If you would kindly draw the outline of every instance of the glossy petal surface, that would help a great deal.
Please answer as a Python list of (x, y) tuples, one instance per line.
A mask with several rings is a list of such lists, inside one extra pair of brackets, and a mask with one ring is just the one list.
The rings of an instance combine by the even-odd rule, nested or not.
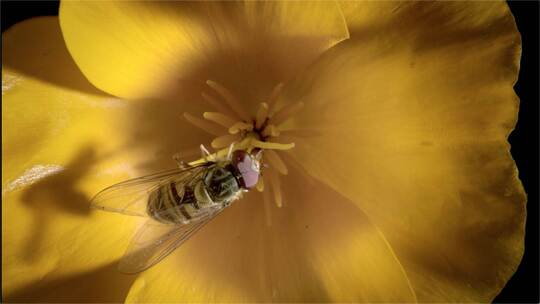
[(513, 90), (519, 66), (520, 38), (511, 15), (505, 3), (491, 2), (423, 2), (419, 3), (357, 2), (358, 12), (345, 5), (345, 14), (350, 23), (351, 39), (333, 48), (289, 89), (289, 101), (304, 100), (305, 108), (288, 127), (309, 131), (311, 135), (295, 141), (298, 146), (290, 152), (307, 171), (356, 203), (383, 232), (403, 266), (420, 301), (464, 301), (487, 302), (492, 300), (515, 270), (522, 256), (526, 199), (509, 151), (507, 137), (517, 118), (518, 100)]
[(185, 87), (211, 79), (222, 83), (242, 94), (241, 98), (261, 98), (256, 94), (267, 93), (278, 83), (286, 80), (331, 46), (349, 36), (338, 4), (330, 2), (182, 2), (89, 1), (85, 2), (62, 2), (60, 10), (60, 18), (63, 32), (68, 48), (79, 66), (90, 82), (107, 92), (121, 97), (138, 98), (165, 94), (180, 91)]

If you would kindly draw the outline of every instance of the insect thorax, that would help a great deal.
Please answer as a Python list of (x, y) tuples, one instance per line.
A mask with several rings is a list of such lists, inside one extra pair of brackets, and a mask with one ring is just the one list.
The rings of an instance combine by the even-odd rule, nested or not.
[(206, 189), (212, 201), (222, 203), (232, 199), (237, 196), (241, 189), (237, 180), (233, 172), (232, 167), (228, 166), (226, 167), (216, 166), (211, 169), (207, 171), (203, 177), (203, 181)]
[(230, 167), (215, 166), (210, 168), (202, 174), (200, 178), (186, 183), (179, 181), (163, 185), (150, 194), (148, 201), (147, 211), (150, 216), (156, 220), (166, 223), (183, 223), (188, 222), (197, 216), (201, 210), (212, 207), (226, 206), (237, 197), (241, 191), (237, 179)]

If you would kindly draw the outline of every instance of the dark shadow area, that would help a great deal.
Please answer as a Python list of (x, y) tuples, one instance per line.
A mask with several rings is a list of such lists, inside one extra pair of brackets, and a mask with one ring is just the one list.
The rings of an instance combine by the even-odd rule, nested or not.
[[(478, 26), (477, 17), (472, 14), (465, 15), (458, 6), (454, 7), (441, 5), (435, 1), (406, 1), (396, 4), (393, 10), (377, 20), (372, 20), (371, 24), (366, 24), (362, 27), (350, 30), (352, 39), (356, 41), (379, 39), (383, 41), (407, 41), (406, 45), (412, 47), (415, 52), (422, 53), (435, 49), (446, 48), (456, 44), (461, 46), (469, 44), (473, 45), (478, 40), (485, 41), (502, 36), (504, 32), (511, 35), (513, 20), (509, 15), (502, 15), (499, 20), (494, 20), (491, 24), (483, 23)], [(379, 5), (375, 2), (371, 4), (375, 9)], [(500, 28), (493, 28), (496, 24)], [(458, 18), (456, 13), (461, 14)]]
[(117, 270), (117, 261), (93, 270), (73, 275), (70, 275), (58, 278), (47, 278), (30, 284), (3, 296), (3, 303), (108, 303), (123, 303), (133, 283), (137, 276), (122, 274)]
[(210, 149), (211, 135), (189, 124), (182, 116), (184, 112), (200, 115), (203, 110), (200, 103), (193, 99), (189, 102), (185, 101), (189, 97), (186, 93), (177, 100), (171, 99), (138, 100), (130, 104), (127, 122), (120, 127), (125, 129), (126, 138), (122, 149), (134, 151), (139, 149), (145, 152), (146, 157), (140, 159), (135, 166), (143, 174), (150, 174), (176, 167), (173, 157), (176, 153), (180, 154), (182, 161), (189, 162), (201, 157), (199, 145), (203, 144)]
[(514, 88), (520, 99), (520, 107), (518, 120), (514, 131), (510, 134), (509, 141), (511, 145), (511, 151), (519, 171), (519, 177), (522, 182), (528, 197), (525, 242), (525, 252), (520, 266), (501, 292), (494, 300), (495, 303), (540, 303), (539, 286), (539, 233), (540, 229), (539, 222), (539, 153), (539, 102), (540, 98), (538, 89), (539, 79), (539, 30), (540, 26), (539, 15), (539, 1), (509, 1), (508, 3), (516, 21), (522, 40), (522, 54), (520, 67), (519, 78)]
[(56, 16), (41, 17), (14, 25), (8, 30), (2, 33), (2, 64), (6, 67), (29, 77), (36, 78), (59, 86), (93, 95), (98, 95), (107, 96), (109, 95), (99, 90), (90, 84), (74, 62), (65, 45), (60, 28), (59, 22)]
[(37, 1), (18, 1), (8, 0), (6, 1), (1, 1), (0, 5), (1, 17), (1, 29), (2, 33), (9, 29), (10, 27), (19, 22), (35, 16), (57, 16), (59, 8), (59, 0)]
[(47, 229), (54, 221), (56, 214), (65, 213), (82, 217), (90, 214), (90, 198), (83, 191), (78, 189), (78, 182), (82, 180), (92, 167), (97, 161), (96, 153), (93, 148), (88, 147), (81, 150), (62, 171), (47, 177), (32, 185), (25, 189), (21, 197), (22, 203), (33, 211), (34, 215), (34, 222), (30, 239), (27, 242), (27, 247), (25, 259), (29, 262), (34, 261), (40, 257), (39, 250), (42, 238), (47, 234)]
[[(234, 95), (243, 108), (253, 119), (260, 103), (268, 100), (275, 86), (292, 78), (310, 64), (321, 52), (321, 37), (302, 36), (284, 37), (269, 32), (268, 28), (257, 19), (254, 24), (249, 24), (236, 5), (242, 5), (227, 3), (219, 10), (196, 3), (182, 2), (180, 10), (178, 2), (172, 3), (161, 2), (148, 5), (147, 9), (165, 9), (182, 19), (196, 20), (207, 30), (210, 37), (203, 47), (195, 43), (197, 51), (188, 63), (181, 66), (175, 65), (176, 72), (154, 100), (140, 100), (131, 107), (130, 122), (125, 127), (131, 134), (127, 146), (152, 148), (157, 150), (153, 159), (142, 167), (144, 171), (151, 172), (171, 167), (174, 163), (170, 159), (178, 151), (189, 161), (198, 159), (200, 155), (198, 148), (201, 143), (208, 147), (212, 139), (216, 137), (206, 133), (186, 121), (182, 115), (187, 112), (201, 119), (204, 111), (218, 111), (201, 97), (202, 93), (208, 94), (223, 103), (222, 98), (206, 85), (206, 80), (213, 80), (223, 85)], [(227, 129), (223, 128), (223, 135), (227, 134)], [(212, 28), (222, 24), (223, 28)]]

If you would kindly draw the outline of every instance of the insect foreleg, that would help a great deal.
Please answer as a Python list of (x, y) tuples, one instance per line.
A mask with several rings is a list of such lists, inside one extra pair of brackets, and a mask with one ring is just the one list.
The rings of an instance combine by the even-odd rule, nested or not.
[(186, 163), (182, 160), (181, 161), (181, 157), (180, 153), (177, 153), (173, 155), (173, 159), (177, 164), (180, 169), (187, 169), (191, 167), (190, 165)]
[(234, 142), (230, 144), (228, 151), (226, 160), (231, 161), (232, 157), (233, 148), (235, 143)]
[(206, 148), (202, 143), (200, 146), (202, 158), (204, 158), (206, 160), (213, 160), (214, 158), (214, 157)]

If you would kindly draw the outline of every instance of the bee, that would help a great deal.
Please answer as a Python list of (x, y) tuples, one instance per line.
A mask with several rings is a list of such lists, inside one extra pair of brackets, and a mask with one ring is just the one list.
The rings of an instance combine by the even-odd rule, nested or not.
[[(180, 164), (179, 168), (166, 171), (125, 181), (106, 188), (98, 193), (91, 201), (91, 207), (107, 211), (129, 215), (147, 217), (148, 219), (136, 233), (119, 264), (119, 271), (126, 273), (135, 273), (143, 271), (156, 264), (172, 252), (242, 195), (257, 184), (260, 173), (261, 150), (250, 153), (244, 150), (232, 151), (232, 144), (227, 155), (224, 159), (207, 160), (196, 165)], [(200, 149), (210, 156), (207, 150), (202, 145)]]

